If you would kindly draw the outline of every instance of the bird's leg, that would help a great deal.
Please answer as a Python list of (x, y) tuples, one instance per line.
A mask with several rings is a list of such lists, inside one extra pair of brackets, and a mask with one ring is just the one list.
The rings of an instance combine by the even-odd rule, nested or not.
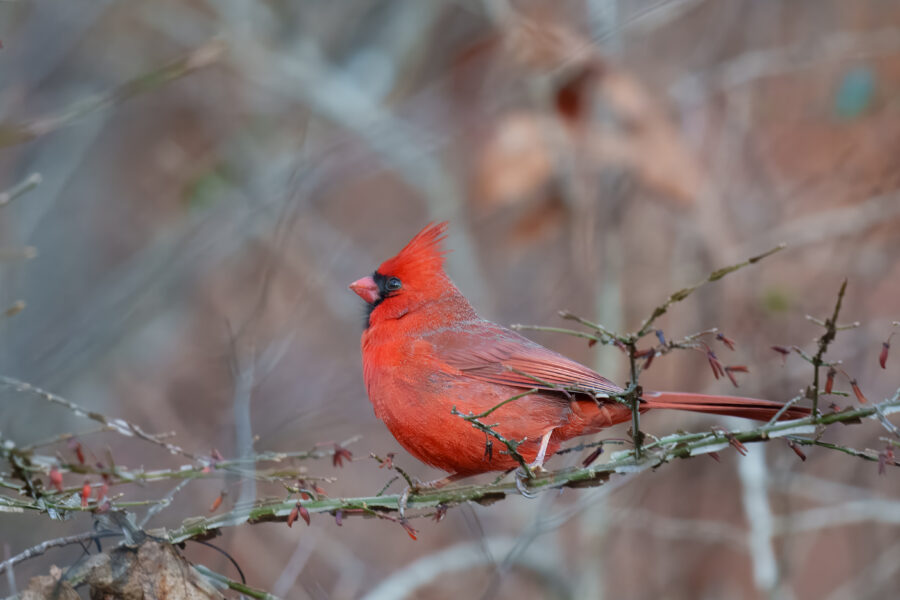
[(539, 472), (543, 470), (543, 463), (546, 457), (546, 453), (553, 430), (551, 428), (542, 438), (538, 454), (536, 458), (529, 466), (532, 472)]
[[(553, 430), (553, 428), (542, 437), (538, 453), (534, 461), (527, 466), (533, 475), (539, 473), (543, 470), (543, 463), (546, 458), (546, 453)], [(526, 474), (524, 469), (520, 468), (516, 470), (516, 488), (525, 498), (533, 498), (537, 496), (528, 490), (525, 482)]]
[(517, 489), (522, 496), (529, 499), (532, 499), (536, 497), (536, 494), (532, 493), (528, 490), (525, 482), (526, 474), (521, 467), (515, 470), (515, 484)]

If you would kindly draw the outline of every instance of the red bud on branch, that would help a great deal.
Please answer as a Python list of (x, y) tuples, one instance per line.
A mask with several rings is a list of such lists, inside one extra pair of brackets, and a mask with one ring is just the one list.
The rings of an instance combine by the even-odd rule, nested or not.
[(728, 440), (730, 445), (734, 447), (742, 456), (746, 456), (748, 451), (746, 447), (742, 442), (732, 435), (727, 435)]
[(215, 512), (221, 505), (226, 494), (223, 490), (216, 498), (210, 507), (209, 512)]
[(777, 352), (782, 355), (783, 365), (786, 361), (787, 356), (792, 352), (787, 348), (783, 346), (771, 346), (771, 349)]
[(80, 442), (75, 439), (71, 439), (68, 444), (69, 448), (75, 452), (77, 458), (79, 463), (83, 465), (85, 464), (85, 458), (82, 446)]
[(603, 451), (603, 447), (599, 446), (586, 457), (582, 462), (582, 467), (587, 467), (591, 464), (601, 455)]
[(735, 387), (739, 387), (737, 380), (733, 373), (738, 372), (745, 373), (749, 373), (749, 367), (742, 365), (734, 365), (725, 367), (725, 373)]
[(348, 462), (352, 460), (352, 453), (348, 449), (344, 448), (338, 444), (334, 444), (333, 462), (333, 466), (338, 467), (343, 467), (343, 461), (346, 459)]
[(825, 387), (825, 393), (829, 394), (832, 392), (836, 371), (834, 367), (829, 367), (827, 374), (826, 382)]
[(866, 398), (861, 391), (855, 379), (850, 381), (854, 393), (857, 399), (861, 403), (868, 403)]
[(417, 541), (417, 530), (412, 527), (405, 518), (400, 520), (400, 524), (405, 530), (409, 536), (413, 541)]
[(727, 346), (730, 350), (735, 351), (735, 341), (727, 337), (722, 333), (718, 333), (715, 338), (720, 341)]
[(801, 460), (802, 461), (806, 461), (807, 457), (805, 453), (801, 450), (798, 444), (792, 440), (788, 439), (788, 445)]
[(59, 492), (63, 492), (63, 486), (62, 484), (63, 480), (61, 472), (55, 467), (52, 467), (49, 473), (50, 482), (55, 489)]
[(712, 350), (707, 350), (707, 355), (708, 361), (712, 369), (715, 378), (718, 380), (720, 377), (725, 375), (725, 372), (721, 364)]

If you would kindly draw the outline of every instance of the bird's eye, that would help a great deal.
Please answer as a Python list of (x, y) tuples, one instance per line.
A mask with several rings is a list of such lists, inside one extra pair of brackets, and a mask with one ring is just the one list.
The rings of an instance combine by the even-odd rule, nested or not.
[(388, 291), (395, 291), (399, 290), (402, 286), (401, 281), (396, 277), (390, 277), (387, 281), (384, 288)]

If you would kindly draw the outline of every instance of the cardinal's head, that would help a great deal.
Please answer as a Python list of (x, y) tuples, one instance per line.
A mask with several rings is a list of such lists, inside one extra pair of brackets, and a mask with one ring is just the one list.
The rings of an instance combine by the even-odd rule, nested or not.
[(348, 286), (367, 303), (367, 327), (386, 319), (398, 319), (449, 294), (459, 295), (458, 291), (443, 271), (444, 251), (442, 244), (446, 236), (447, 222), (426, 225), (396, 256), (383, 262), (372, 275), (363, 277)]

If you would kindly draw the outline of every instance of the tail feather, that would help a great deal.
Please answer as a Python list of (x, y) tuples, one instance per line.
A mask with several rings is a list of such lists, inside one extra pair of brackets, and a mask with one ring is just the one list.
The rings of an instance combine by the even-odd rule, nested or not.
[[(670, 409), (738, 417), (764, 421), (771, 419), (785, 405), (773, 401), (749, 398), (675, 392), (647, 392), (643, 395), (644, 405), (649, 409)], [(786, 410), (779, 420), (787, 420), (801, 418), (807, 416), (811, 413), (809, 408), (793, 406)]]

